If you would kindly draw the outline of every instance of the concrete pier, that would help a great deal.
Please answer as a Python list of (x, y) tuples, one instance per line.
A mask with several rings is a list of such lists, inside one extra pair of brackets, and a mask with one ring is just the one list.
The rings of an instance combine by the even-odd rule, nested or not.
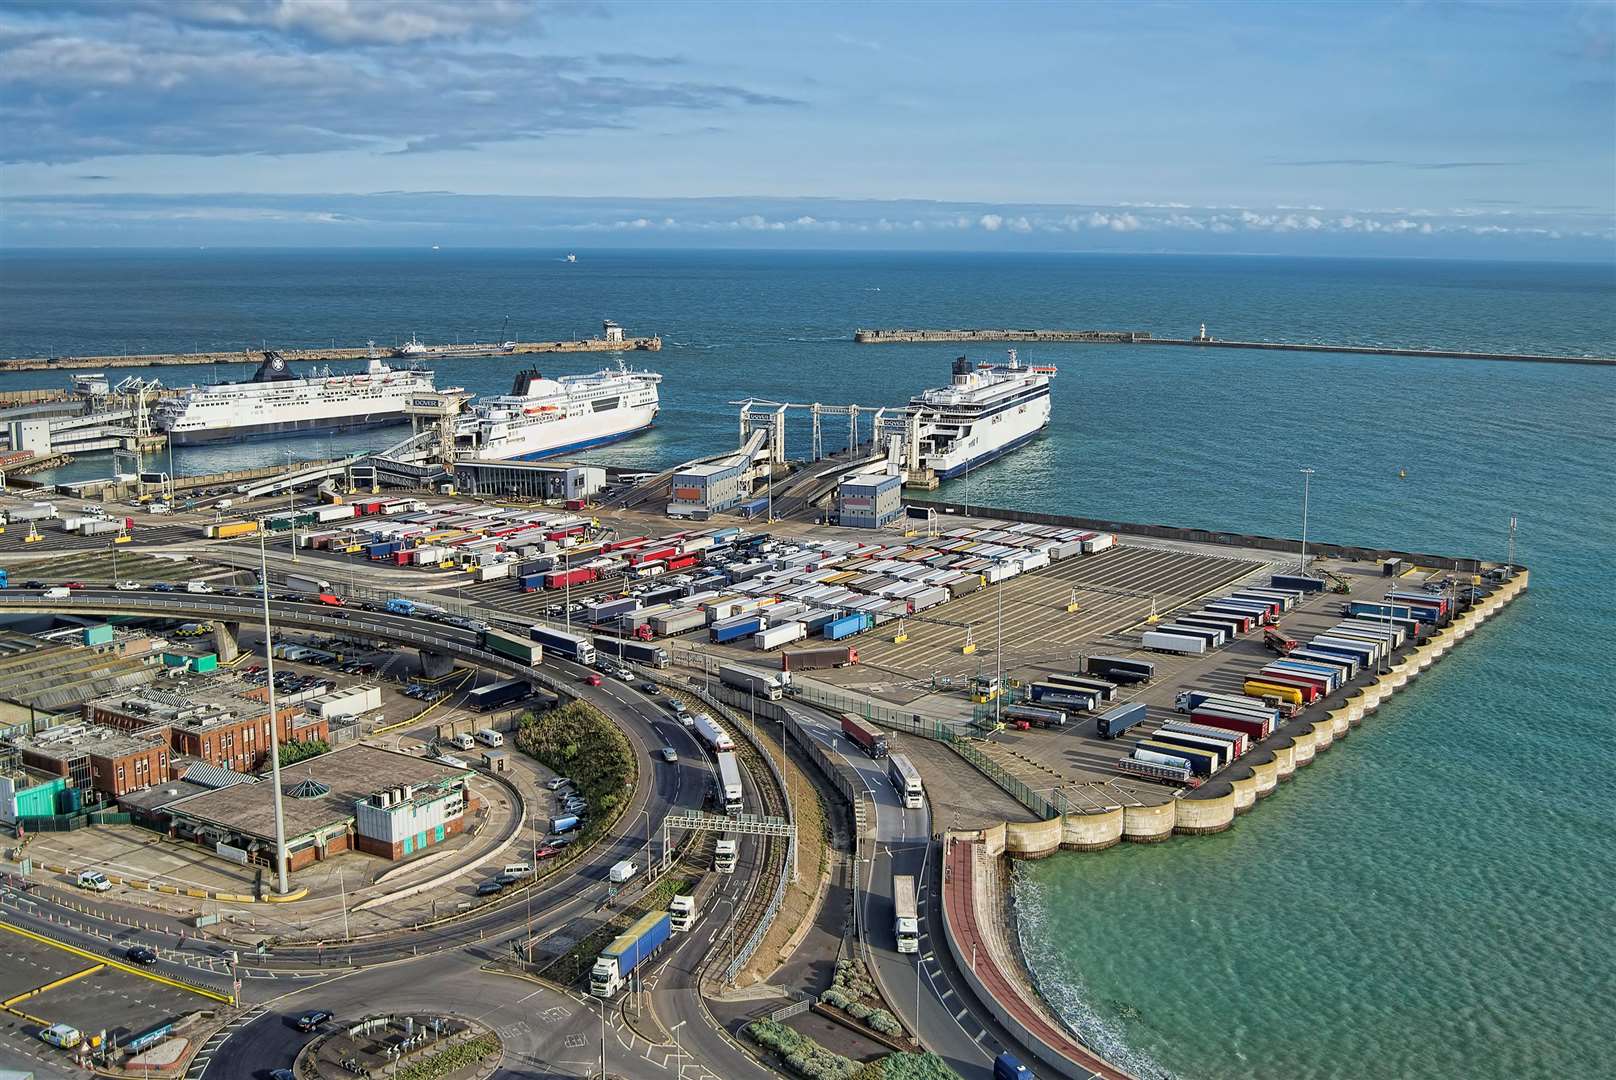
[(1518, 353), (1369, 346), (1344, 344), (1309, 344), (1278, 342), (1227, 340), (1205, 337), (1183, 339), (1154, 337), (1150, 332), (1046, 329), (859, 329), (854, 334), (855, 342), (863, 344), (892, 343), (983, 343), (1026, 342), (1155, 345), (1332, 353), (1421, 358), (1482, 360), (1616, 366), (1616, 358)]
[[(258, 364), (262, 358), (262, 350), (105, 356), (43, 357), (0, 359), (0, 371), (79, 370), (94, 368), (164, 366), (215, 364)], [(513, 350), (489, 352), (488, 358), (501, 358), (534, 354), (635, 351), (656, 351), (661, 349), (660, 336), (647, 337), (595, 338), (565, 341), (517, 342)], [(390, 348), (345, 347), (339, 348), (276, 350), (292, 362), (339, 362), (369, 359), (372, 355), (392, 360)], [(428, 364), (438, 358), (424, 355), (420, 360)]]

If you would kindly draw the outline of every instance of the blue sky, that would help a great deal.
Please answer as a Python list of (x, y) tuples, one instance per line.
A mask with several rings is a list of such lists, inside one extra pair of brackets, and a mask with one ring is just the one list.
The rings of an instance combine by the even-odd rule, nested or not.
[(7, 245), (178, 244), (724, 246), (1196, 251), (1611, 259), (1616, 238), (1616, 5), (1555, 3), (747, 4), (531, 3), (515, 0), (0, 0), (0, 242)]

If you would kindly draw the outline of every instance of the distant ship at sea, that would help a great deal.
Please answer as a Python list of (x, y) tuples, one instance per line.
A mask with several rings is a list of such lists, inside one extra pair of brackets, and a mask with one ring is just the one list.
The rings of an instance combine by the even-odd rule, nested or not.
[(391, 350), (394, 357), (419, 359), (444, 357), (451, 358), (482, 357), (515, 353), (517, 342), (513, 340), (497, 344), (485, 343), (473, 343), (445, 345), (429, 345), (421, 343), (413, 334), (410, 341)]
[(327, 370), (298, 378), (280, 353), (270, 350), (250, 381), (191, 387), (159, 402), (153, 411), (153, 424), (177, 446), (245, 439), (249, 437), (331, 432), (400, 423), (405, 419), (404, 405), (412, 393), (434, 390), (434, 372), (417, 368), (396, 370), (373, 358), (363, 372), (336, 375)]
[(547, 378), (534, 368), (517, 374), (510, 394), (483, 398), (456, 422), (456, 454), (484, 460), (535, 459), (597, 446), (634, 435), (651, 427), (659, 410), (659, 372), (628, 369), (620, 360), (617, 367), (592, 373)]

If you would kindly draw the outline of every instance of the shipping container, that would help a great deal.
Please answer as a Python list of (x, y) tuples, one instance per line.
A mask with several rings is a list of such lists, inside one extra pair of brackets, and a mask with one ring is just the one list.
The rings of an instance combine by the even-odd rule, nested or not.
[(1100, 738), (1113, 739), (1147, 719), (1147, 706), (1142, 703), (1131, 703), (1112, 708), (1097, 718), (1096, 725), (1096, 733)]

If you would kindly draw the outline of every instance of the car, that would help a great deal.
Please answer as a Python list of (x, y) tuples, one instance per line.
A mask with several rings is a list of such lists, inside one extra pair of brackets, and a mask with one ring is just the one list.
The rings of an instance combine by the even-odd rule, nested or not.
[(78, 581), (70, 581), (62, 583), (61, 587), (74, 590), (80, 590), (85, 587), (83, 583)]
[(603, 685), (603, 678), (597, 673), (591, 672), (583, 677), (583, 682), (587, 685), (594, 687), (598, 687)]
[(639, 687), (640, 691), (650, 696), (658, 696), (661, 692), (659, 686), (652, 682), (644, 682)]
[(562, 849), (562, 845), (545, 844), (547, 845), (537, 848), (534, 852), (534, 858), (543, 859), (552, 857), (560, 853)]
[(496, 894), (502, 891), (507, 885), (496, 878), (482, 882), (476, 887), (476, 896), (487, 896)]
[(560, 776), (552, 779), (546, 782), (546, 788), (551, 791), (556, 791), (563, 787), (570, 785), (572, 781), (569, 777)]
[(79, 873), (76, 880), (77, 887), (91, 891), (100, 892), (109, 891), (112, 887), (111, 883), (99, 870), (86, 870)]
[(46, 587), (45, 583), (43, 581), (35, 580), (29, 580), (23, 583), (23, 587), (29, 589), (42, 589)]
[(633, 672), (626, 668), (622, 667), (618, 667), (612, 673), (613, 677), (621, 681), (628, 682), (632, 682), (634, 678)]
[(144, 587), (139, 583), (134, 581), (123, 581), (117, 583), (115, 587), (117, 591), (138, 591)]
[(674, 748), (664, 746), (661, 751), (662, 758), (666, 762), (673, 763), (678, 761), (678, 756)]
[(563, 834), (548, 837), (544, 843), (547, 848), (563, 848), (572, 844), (572, 837)]
[(331, 1011), (320, 1009), (316, 1009), (304, 1013), (297, 1018), (295, 1022), (298, 1029), (305, 1032), (313, 1032), (334, 1017)]
[(151, 966), (156, 964), (159, 958), (155, 950), (147, 946), (137, 945), (125, 950), (125, 959), (132, 963), (142, 966)]
[(63, 1049), (73, 1049), (81, 1043), (83, 1038), (82, 1033), (77, 1029), (61, 1022), (42, 1029), (37, 1036), (44, 1042), (51, 1046)]
[(176, 591), (176, 587), (169, 583), (154, 583), (151, 587), (152, 591), (167, 593), (171, 593)]
[(524, 874), (508, 873), (501, 873), (494, 878), (494, 882), (504, 887), (507, 887), (518, 883), (528, 876)]

